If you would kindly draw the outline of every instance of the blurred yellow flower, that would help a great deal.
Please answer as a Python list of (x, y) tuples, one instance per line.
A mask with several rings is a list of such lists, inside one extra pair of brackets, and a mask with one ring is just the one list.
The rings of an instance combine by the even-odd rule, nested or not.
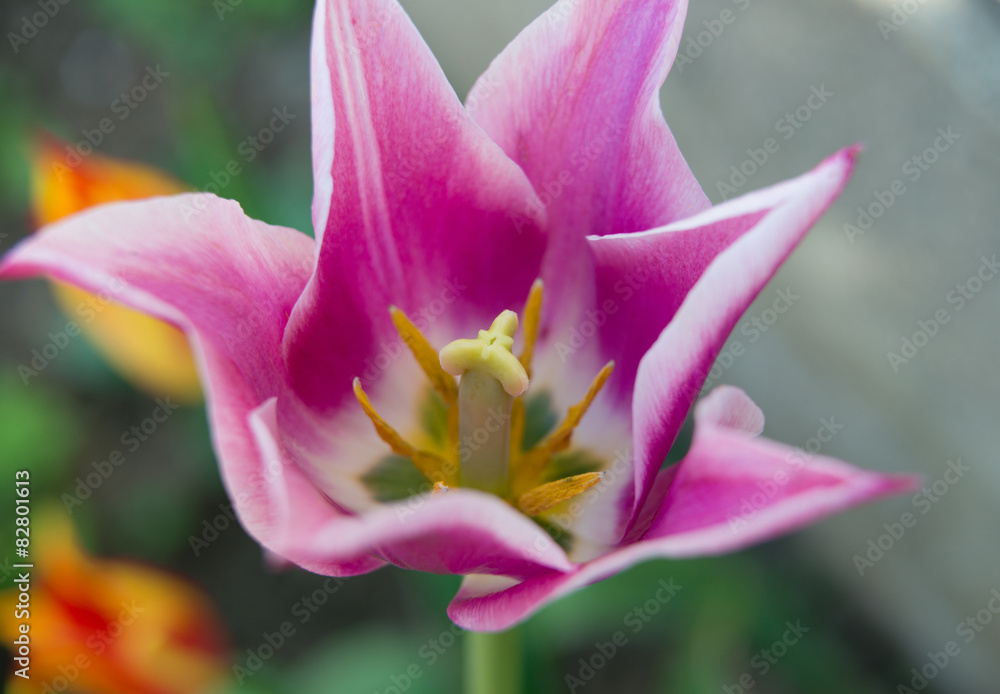
[(55, 508), (39, 514), (32, 525), (32, 560), (34, 568), (30, 570), (30, 604), (17, 610), (18, 589), (0, 592), (0, 634), (8, 646), (23, 638), (21, 625), (28, 624), (29, 680), (15, 674), (25, 664), (15, 659), (5, 692), (12, 694), (45, 694), (68, 691), (77, 694), (195, 694), (212, 691), (224, 678), (230, 665), (224, 633), (208, 600), (191, 585), (160, 570), (125, 561), (93, 558), (81, 552), (71, 521)]
[[(96, 297), (67, 284), (53, 283), (54, 295), (62, 310), (78, 323), (82, 331), (119, 373), (138, 387), (154, 395), (169, 395), (182, 402), (191, 403), (201, 400), (201, 391), (195, 363), (183, 333), (173, 326), (100, 297)], [(32, 159), (32, 211), (35, 224), (41, 227), (86, 208), (103, 203), (180, 193), (189, 190), (187, 186), (153, 167), (91, 153), (83, 158), (68, 144), (48, 135), (42, 135), (36, 142)]]

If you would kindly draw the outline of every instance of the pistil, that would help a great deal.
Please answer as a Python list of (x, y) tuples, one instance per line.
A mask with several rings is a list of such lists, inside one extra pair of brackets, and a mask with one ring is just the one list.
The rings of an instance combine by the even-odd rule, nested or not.
[(523, 365), (512, 353), (513, 338), (518, 326), (517, 314), (508, 310), (499, 315), (488, 330), (481, 330), (477, 338), (457, 340), (445, 346), (440, 353), (440, 365), (447, 373), (461, 377), (458, 388), (459, 460), (462, 485), (506, 497), (508, 487), (513, 399), (528, 389), (528, 377)]

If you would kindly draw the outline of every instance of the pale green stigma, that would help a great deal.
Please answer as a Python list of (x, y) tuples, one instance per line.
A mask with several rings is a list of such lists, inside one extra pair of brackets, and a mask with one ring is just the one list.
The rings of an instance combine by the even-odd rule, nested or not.
[(512, 353), (514, 335), (518, 326), (518, 318), (516, 313), (510, 310), (504, 310), (493, 322), (489, 330), (480, 330), (477, 338), (455, 340), (444, 347), (440, 352), (440, 364), (446, 372), (455, 376), (461, 376), (470, 371), (477, 371), (490, 376), (499, 382), (510, 397), (518, 397), (528, 389), (529, 381), (527, 373), (523, 365)]

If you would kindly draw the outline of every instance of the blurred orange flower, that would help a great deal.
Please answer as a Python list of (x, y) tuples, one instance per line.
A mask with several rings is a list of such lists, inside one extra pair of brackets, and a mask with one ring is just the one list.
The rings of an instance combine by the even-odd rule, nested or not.
[[(53, 283), (54, 295), (62, 310), (77, 322), (81, 330), (120, 374), (138, 387), (154, 395), (169, 395), (182, 402), (191, 403), (201, 400), (201, 391), (195, 363), (183, 333), (172, 325), (62, 283)], [(32, 159), (32, 212), (35, 225), (40, 227), (86, 208), (103, 203), (187, 192), (188, 187), (165, 173), (148, 166), (92, 153), (83, 158), (68, 144), (48, 135), (37, 138)]]
[(39, 514), (33, 525), (33, 542), (29, 614), (15, 613), (19, 590), (0, 592), (0, 632), (5, 643), (12, 644), (21, 636), (21, 624), (28, 624), (30, 659), (29, 680), (14, 674), (23, 664), (15, 660), (6, 690), (10, 694), (46, 694), (69, 691), (78, 694), (196, 694), (210, 691), (224, 679), (229, 663), (226, 639), (210, 602), (192, 585), (159, 570), (126, 561), (91, 558), (80, 550), (71, 520), (54, 509)]

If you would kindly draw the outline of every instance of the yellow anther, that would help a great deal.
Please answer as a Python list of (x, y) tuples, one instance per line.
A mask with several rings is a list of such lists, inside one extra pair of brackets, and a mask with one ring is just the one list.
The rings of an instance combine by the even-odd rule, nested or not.
[(372, 422), (379, 437), (397, 454), (411, 459), (419, 471), (431, 482), (453, 482), (457, 468), (454, 464), (432, 453), (418, 449), (408, 442), (376, 412), (363, 388), (359, 378), (354, 378), (353, 387), (355, 396), (364, 411)]
[(451, 488), (440, 481), (438, 481), (433, 484), (433, 487), (431, 493), (435, 495), (446, 493)]
[(389, 308), (392, 320), (400, 336), (411, 351), (434, 388), (440, 393), (446, 404), (451, 405), (457, 401), (458, 391), (454, 377), (443, 370), (440, 363), (437, 351), (433, 348), (417, 327), (412, 323), (403, 311), (394, 306)]
[(541, 279), (536, 279), (532, 286), (523, 311), (524, 321), (524, 346), (519, 359), (524, 368), (529, 379), (531, 378), (531, 362), (538, 331), (543, 293), (543, 284)]
[(562, 502), (580, 494), (597, 484), (603, 477), (603, 472), (592, 472), (578, 475), (543, 484), (534, 488), (521, 496), (518, 500), (518, 505), (523, 512), (530, 516), (536, 516), (553, 508)]
[(614, 365), (613, 361), (605, 365), (595, 378), (583, 399), (568, 409), (567, 415), (560, 425), (536, 446), (522, 455), (513, 474), (512, 487), (515, 493), (530, 487), (544, 471), (555, 454), (564, 450), (569, 446), (573, 432), (613, 371)]
[(445, 346), (439, 353), (440, 364), (444, 371), (455, 376), (462, 376), (466, 371), (474, 370), (490, 375), (500, 383), (507, 394), (513, 397), (519, 396), (527, 390), (529, 383), (527, 374), (521, 363), (512, 353), (513, 338), (518, 326), (517, 315), (512, 311), (505, 309), (493, 322), (489, 330), (480, 330), (477, 338), (456, 340)]

